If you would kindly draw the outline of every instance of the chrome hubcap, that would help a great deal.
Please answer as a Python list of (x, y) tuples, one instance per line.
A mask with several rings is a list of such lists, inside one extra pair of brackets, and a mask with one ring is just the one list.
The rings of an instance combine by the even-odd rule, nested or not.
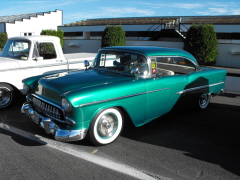
[(113, 114), (107, 114), (103, 115), (99, 121), (97, 129), (98, 130), (98, 134), (102, 137), (107, 138), (113, 136), (117, 129), (117, 117)]
[(0, 87), (0, 106), (4, 106), (8, 104), (11, 100), (11, 95), (12, 97), (11, 93), (12, 92), (8, 89), (4, 87)]
[(201, 96), (199, 102), (200, 100), (200, 106), (203, 106), (207, 104), (208, 99), (208, 95), (203, 95)]

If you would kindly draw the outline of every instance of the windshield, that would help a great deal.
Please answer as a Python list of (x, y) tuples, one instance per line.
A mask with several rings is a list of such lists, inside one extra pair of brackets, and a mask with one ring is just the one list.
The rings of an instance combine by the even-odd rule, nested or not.
[(29, 55), (30, 43), (30, 41), (16, 40), (9, 40), (4, 47), (4, 48), (1, 54), (1, 57), (7, 57), (17, 59), (27, 60)]
[(149, 71), (147, 61), (147, 59), (142, 55), (137, 54), (133, 53), (117, 51), (100, 51), (97, 55), (92, 66), (93, 67), (97, 68), (101, 68), (109, 70), (117, 71), (125, 73), (131, 74), (131, 70), (135, 67), (137, 67), (139, 72), (139, 75), (145, 76), (148, 75)]

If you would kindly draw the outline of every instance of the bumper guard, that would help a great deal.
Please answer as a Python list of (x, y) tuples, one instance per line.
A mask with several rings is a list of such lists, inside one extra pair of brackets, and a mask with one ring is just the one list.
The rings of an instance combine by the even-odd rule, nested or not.
[(33, 108), (31, 104), (27, 103), (25, 103), (22, 105), (21, 112), (24, 113), (30, 118), (37, 124), (41, 126), (45, 130), (47, 134), (52, 134), (54, 135), (56, 140), (59, 141), (65, 142), (82, 140), (83, 139), (86, 137), (87, 129), (73, 130), (60, 129), (60, 127), (52, 121), (52, 119), (48, 117), (45, 117), (36, 112)]

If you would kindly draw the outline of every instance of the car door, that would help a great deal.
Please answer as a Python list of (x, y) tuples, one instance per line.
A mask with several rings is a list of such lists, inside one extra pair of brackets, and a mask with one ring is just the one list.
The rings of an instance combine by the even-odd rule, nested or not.
[(178, 75), (168, 75), (170, 76), (165, 76), (161, 77), (146, 79), (146, 93), (147, 91), (146, 100), (146, 114), (145, 121), (149, 121), (166, 113), (172, 110), (172, 109), (179, 99), (181, 95), (176, 93), (183, 90), (185, 86), (186, 82), (185, 77), (184, 75), (176, 76)]
[[(38, 55), (42, 58), (36, 58), (34, 66), (33, 65), (35, 75), (42, 74), (56, 73), (64, 71), (68, 70), (67, 69), (67, 62), (63, 61), (65, 60), (58, 59), (56, 49), (53, 42), (40, 42), (36, 44), (35, 43), (34, 51), (39, 51), (35, 54), (40, 54)], [(33, 55), (34, 56), (34, 52)], [(34, 57), (32, 58), (34, 59)]]
[(153, 78), (146, 79), (146, 90), (147, 94), (146, 98), (146, 114), (145, 121), (148, 121), (169, 112), (174, 111), (178, 111), (186, 108), (191, 105), (192, 105), (193, 101), (191, 98), (196, 96), (189, 93), (187, 93), (186, 89), (191, 88), (197, 85), (192, 83), (191, 77), (196, 73), (196, 68), (194, 64), (189, 60), (183, 57), (171, 56), (166, 56), (164, 57), (155, 57), (157, 72), (157, 76)]

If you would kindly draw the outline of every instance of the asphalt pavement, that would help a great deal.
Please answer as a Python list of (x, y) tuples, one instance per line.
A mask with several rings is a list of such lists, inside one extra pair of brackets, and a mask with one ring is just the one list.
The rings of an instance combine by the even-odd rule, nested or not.
[(239, 141), (240, 135), (240, 93), (233, 93), (229, 92), (224, 95), (213, 97), (209, 106), (206, 110), (200, 111), (193, 108), (180, 112), (161, 117), (150, 123), (141, 127), (134, 127), (129, 124), (125, 124), (124, 131), (118, 139), (110, 145), (97, 147), (84, 140), (75, 142), (65, 143), (55, 141), (52, 135), (48, 135), (38, 126), (23, 114), (19, 112), (24, 99), (20, 100), (17, 104), (8, 109), (0, 110), (0, 145), (0, 156), (1, 160), (0, 167), (0, 179), (79, 179), (130, 179), (191, 180), (240, 180), (240, 174), (239, 164), (240, 160), (240, 145)]

